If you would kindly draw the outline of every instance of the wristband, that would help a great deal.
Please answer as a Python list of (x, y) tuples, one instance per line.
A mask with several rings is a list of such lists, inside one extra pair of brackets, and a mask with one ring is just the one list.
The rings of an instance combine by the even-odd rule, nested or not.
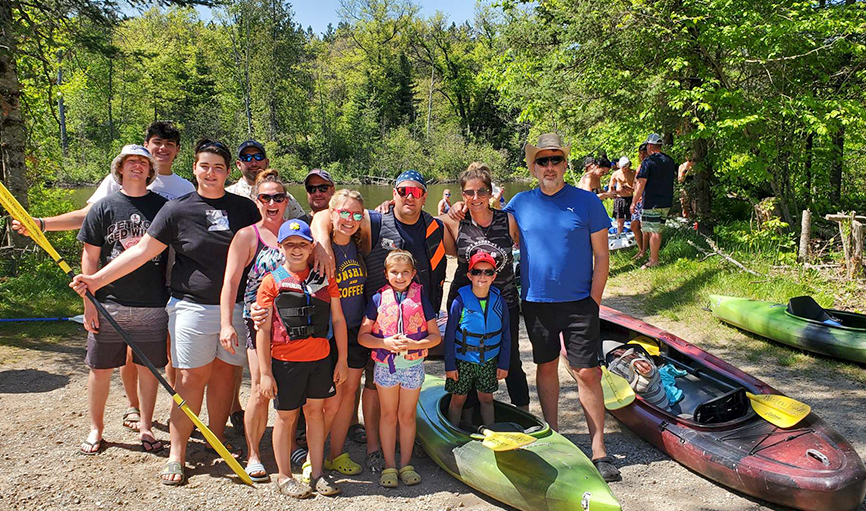
[(34, 218), (39, 221), (39, 224), (41, 232), (45, 233), (45, 223), (43, 219), (41, 218)]

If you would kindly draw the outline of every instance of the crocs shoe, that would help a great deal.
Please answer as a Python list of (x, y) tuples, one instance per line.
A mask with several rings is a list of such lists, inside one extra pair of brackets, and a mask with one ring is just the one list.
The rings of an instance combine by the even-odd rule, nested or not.
[(299, 481), (293, 478), (288, 478), (281, 482), (277, 482), (278, 490), (281, 493), (297, 499), (304, 499), (312, 496), (312, 491), (309, 484)]
[(332, 496), (341, 493), (341, 489), (334, 484), (333, 476), (326, 474), (317, 478), (312, 486), (314, 490), (321, 495), (326, 496)]
[(326, 470), (334, 470), (344, 475), (356, 475), (362, 473), (362, 467), (351, 459), (348, 452), (344, 452), (332, 460), (325, 459), (323, 465)]
[(421, 476), (417, 473), (412, 465), (406, 465), (399, 470), (399, 477), (403, 484), (409, 486), (419, 484), (421, 481)]
[(307, 484), (311, 484), (311, 479), (312, 469), (310, 461), (305, 461), (302, 466), (302, 470), (301, 481)]
[(387, 488), (394, 488), (398, 487), (398, 471), (394, 468), (387, 468), (382, 471), (379, 482), (380, 485)]

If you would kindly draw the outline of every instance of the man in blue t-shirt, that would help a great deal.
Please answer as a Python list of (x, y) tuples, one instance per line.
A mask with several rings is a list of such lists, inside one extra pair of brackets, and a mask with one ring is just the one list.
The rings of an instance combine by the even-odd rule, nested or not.
[(620, 480), (620, 473), (605, 452), (603, 427), (605, 411), (599, 366), (600, 338), (599, 306), (608, 276), (609, 260), (607, 235), (610, 221), (601, 201), (595, 194), (564, 183), (570, 146), (563, 146), (559, 135), (551, 133), (539, 136), (537, 147), (527, 143), (525, 151), (527, 166), (540, 183), (538, 188), (516, 194), (504, 210), (514, 216), (518, 226), (521, 255), (521, 277), (522, 309), (537, 368), (537, 387), (544, 417), (554, 430), (558, 428), (559, 369), (560, 337), (565, 347), (569, 365), (578, 383), (580, 401), (585, 413), (592, 444), (592, 459), (602, 476), (609, 481)]
[(662, 142), (661, 136), (655, 133), (651, 133), (645, 142), (648, 156), (641, 164), (636, 180), (633, 205), (631, 209), (634, 214), (635, 204), (641, 197), (643, 201), (643, 211), (641, 220), (643, 232), (649, 234), (650, 259), (640, 268), (645, 269), (659, 265), (659, 252), (662, 239), (661, 231), (673, 200), (674, 185), (677, 170), (676, 165), (670, 157), (660, 151)]

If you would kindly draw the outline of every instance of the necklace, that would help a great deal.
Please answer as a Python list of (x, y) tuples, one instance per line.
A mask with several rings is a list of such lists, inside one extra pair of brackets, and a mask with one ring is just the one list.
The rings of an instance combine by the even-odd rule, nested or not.
[(351, 239), (348, 241), (350, 242), (345, 245), (346, 248), (344, 250), (344, 246), (339, 244), (335, 242), (332, 244), (337, 247), (338, 247), (343, 256), (343, 260), (345, 261), (345, 260), (349, 259), (348, 253), (349, 251), (348, 247), (349, 247), (351, 243), (353, 243)]
[(484, 238), (487, 239), (488, 237), (488, 233), (493, 224), (494, 216), (492, 210), (488, 210), (491, 211), (491, 216), (489, 224), (485, 227), (479, 224), (477, 220), (472, 216), (472, 223), (481, 230)]

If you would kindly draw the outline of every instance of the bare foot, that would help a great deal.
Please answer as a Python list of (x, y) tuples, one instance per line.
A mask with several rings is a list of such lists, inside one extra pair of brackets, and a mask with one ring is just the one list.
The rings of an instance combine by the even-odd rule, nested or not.
[(633, 256), (632, 259), (632, 260), (636, 260), (640, 259), (645, 256), (645, 252), (639, 252)]
[(658, 261), (652, 262), (654, 261), (649, 261), (642, 266), (641, 265), (641, 269), (646, 269), (655, 267), (659, 265)]
[(156, 439), (150, 430), (144, 430), (144, 429), (140, 431), (139, 437), (142, 445), (142, 451), (150, 453), (155, 453), (163, 450), (165, 446), (161, 441)]

